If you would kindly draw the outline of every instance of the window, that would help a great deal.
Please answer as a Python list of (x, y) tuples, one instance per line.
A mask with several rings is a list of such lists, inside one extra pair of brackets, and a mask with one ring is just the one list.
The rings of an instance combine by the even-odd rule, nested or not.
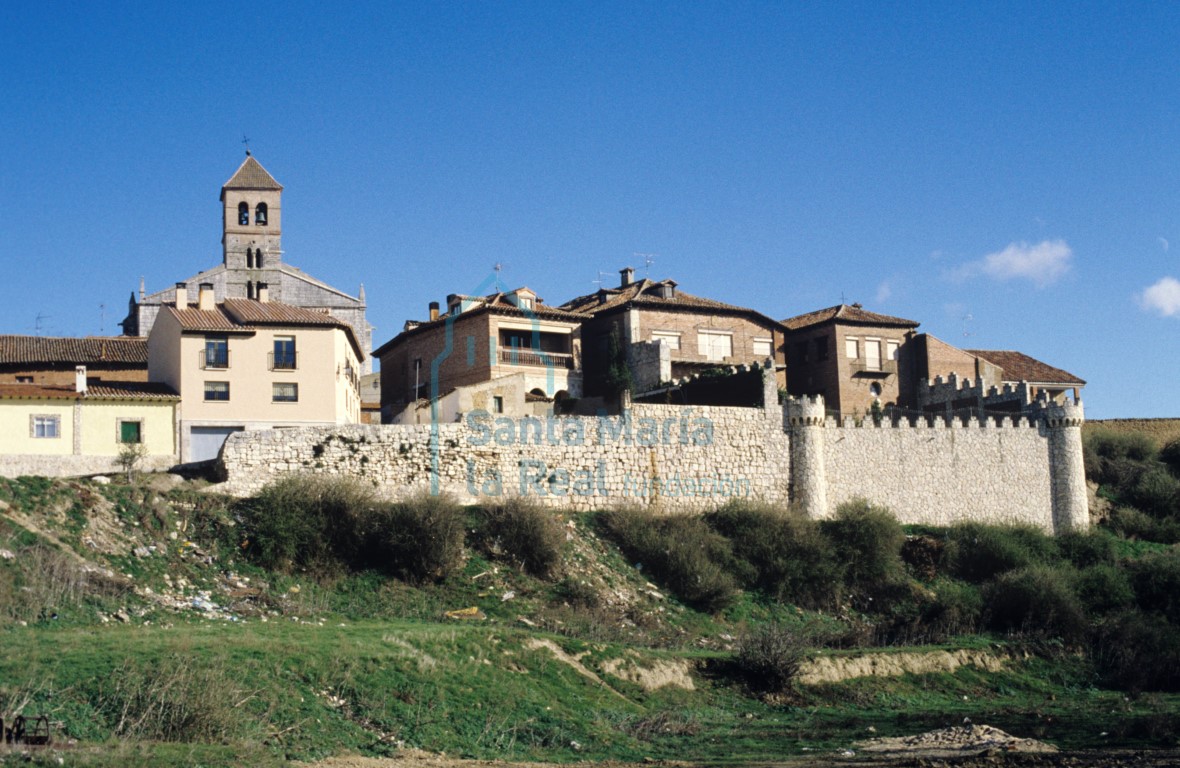
[(249, 225), (249, 207), (247, 203), (243, 201), (244, 202), (239, 203), (238, 210), (238, 221), (239, 225)]
[(268, 211), (267, 204), (261, 202), (257, 204), (255, 211), (255, 224), (258, 226), (265, 226), (267, 223), (267, 215)]
[(805, 364), (809, 362), (809, 352), (810, 346), (808, 342), (804, 341), (802, 342), (798, 342), (794, 345), (795, 353), (795, 360), (797, 364)]
[(298, 383), (274, 383), (272, 386), (272, 402), (298, 402)]
[(501, 414), (504, 412), (504, 398), (501, 396), (493, 396), (493, 407), (494, 413)]
[(877, 382), (873, 382), (870, 386), (869, 390), (871, 395), (874, 397), (880, 397), (882, 390), (881, 384)]
[(272, 370), (295, 370), (297, 361), (295, 336), (276, 336), (273, 343), (272, 362)]
[(205, 346), (203, 352), (203, 361), (202, 368), (229, 368), (228, 337), (223, 335), (205, 336)]
[(249, 248), (248, 247), (246, 257), (247, 255), (247, 263), (246, 265), (248, 269), (254, 269), (254, 254), (253, 249)]
[(128, 443), (135, 444), (142, 443), (142, 421), (138, 420), (120, 420), (118, 423), (118, 441), (121, 443)]
[(254, 267), (258, 269), (263, 268), (263, 254), (262, 249), (256, 249), (254, 259)]
[(218, 382), (212, 381), (210, 382), (205, 382), (204, 389), (204, 400), (208, 402), (211, 401), (228, 401), (230, 398), (229, 382)]
[(886, 340), (886, 359), (889, 360), (896, 361), (898, 357), (899, 342), (891, 340)]
[(654, 342), (663, 342), (673, 350), (679, 350), (681, 333), (672, 331), (653, 331), (650, 339)]
[(698, 331), (698, 353), (708, 360), (720, 362), (732, 356), (732, 334), (727, 332), (709, 331)]
[(753, 355), (760, 360), (772, 357), (773, 352), (772, 350), (773, 340), (769, 338), (753, 338)]
[(878, 371), (881, 369), (880, 348), (880, 340), (867, 340), (865, 343), (865, 369), (871, 371)]
[(856, 359), (859, 357), (858, 342), (857, 338), (846, 338), (845, 342), (846, 350), (846, 357), (849, 359)]
[(54, 415), (34, 415), (30, 417), (30, 433), (33, 438), (55, 439), (60, 437), (60, 416)]
[(816, 357), (817, 361), (827, 361), (829, 353), (827, 337), (817, 337), (814, 341), (816, 352)]
[(16, 376), (16, 383), (26, 384), (30, 384), (34, 383), (34, 376)]

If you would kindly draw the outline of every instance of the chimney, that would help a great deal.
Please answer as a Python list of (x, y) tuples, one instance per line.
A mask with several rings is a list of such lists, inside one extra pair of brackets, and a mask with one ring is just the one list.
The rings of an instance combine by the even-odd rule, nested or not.
[(633, 283), (634, 277), (634, 268), (630, 267), (626, 267), (620, 270), (621, 280), (620, 287), (626, 287)]
[(269, 300), (269, 291), (268, 284), (260, 281), (257, 285), (257, 300), (261, 303), (267, 303)]
[(87, 391), (87, 370), (86, 366), (76, 366), (75, 373), (75, 391), (80, 394), (85, 394)]
[(199, 297), (198, 306), (200, 310), (207, 311), (215, 310), (215, 302), (213, 285), (210, 283), (201, 283), (199, 286)]
[(176, 298), (175, 300), (176, 308), (182, 310), (187, 308), (188, 303), (186, 283), (180, 282), (176, 283), (175, 290)]
[(433, 301), (429, 303), (429, 317), (430, 321), (435, 321), (439, 319), (439, 315), (440, 305), (438, 301)]

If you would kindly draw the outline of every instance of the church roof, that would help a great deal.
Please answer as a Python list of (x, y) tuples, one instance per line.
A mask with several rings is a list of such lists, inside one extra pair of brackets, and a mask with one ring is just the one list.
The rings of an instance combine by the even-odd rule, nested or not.
[(782, 324), (792, 331), (829, 321), (837, 320), (845, 323), (878, 326), (918, 327), (921, 323), (902, 318), (880, 314), (865, 310), (858, 304), (848, 305), (843, 304), (807, 313), (783, 320)]
[(283, 190), (283, 187), (261, 165), (252, 155), (247, 155), (245, 160), (229, 180), (223, 185), (223, 189)]
[(145, 367), (148, 359), (146, 339), (130, 337), (49, 337), (14, 335), (0, 335), (0, 364), (27, 363), (66, 363), (76, 365), (115, 364), (128, 364)]

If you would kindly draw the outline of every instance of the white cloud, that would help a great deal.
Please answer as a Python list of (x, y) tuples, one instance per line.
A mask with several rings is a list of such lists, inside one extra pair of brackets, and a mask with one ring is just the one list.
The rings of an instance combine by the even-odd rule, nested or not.
[(1170, 249), (1170, 243), (1166, 238), (1162, 237), (1157, 237), (1158, 241), (1160, 244), (1163, 251), (1166, 252)]
[(1028, 279), (1038, 287), (1047, 286), (1062, 277), (1071, 267), (1073, 252), (1064, 240), (1057, 239), (1031, 244), (1025, 242), (1011, 243), (1004, 250), (988, 254), (980, 259), (963, 265), (951, 273), (952, 279), (963, 280), (982, 275), (997, 280)]
[(879, 304), (883, 303), (889, 299), (892, 295), (892, 289), (889, 281), (882, 281), (877, 288), (875, 296), (875, 302)]
[(1169, 317), (1180, 316), (1180, 281), (1174, 278), (1165, 276), (1144, 290), (1139, 298), (1142, 306), (1146, 310), (1155, 312), (1162, 316)]

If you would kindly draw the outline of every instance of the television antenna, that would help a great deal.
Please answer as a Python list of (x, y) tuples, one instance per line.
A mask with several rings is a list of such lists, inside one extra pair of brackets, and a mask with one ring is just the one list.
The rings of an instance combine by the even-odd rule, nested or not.
[(498, 291), (502, 291), (501, 274), (504, 268), (504, 263), (496, 261), (493, 266), (493, 269), (495, 273), (495, 286)]
[(963, 325), (963, 330), (962, 334), (964, 338), (966, 338), (974, 335), (974, 332), (969, 329), (968, 325), (974, 319), (972, 314), (968, 313), (962, 317)]
[(641, 257), (644, 261), (645, 271), (645, 277), (650, 278), (650, 267), (653, 265), (658, 254), (654, 253), (647, 253), (633, 252), (632, 256), (637, 259)]
[(106, 311), (105, 303), (99, 303), (100, 315), (100, 335), (105, 337), (105, 309)]
[(597, 273), (598, 276), (597, 279), (590, 281), (599, 287), (601, 290), (605, 281), (604, 278), (609, 274), (603, 271), (599, 270)]
[(35, 335), (40, 336), (42, 333), (43, 321), (51, 318), (53, 316), (42, 313), (37, 313), (35, 320)]

